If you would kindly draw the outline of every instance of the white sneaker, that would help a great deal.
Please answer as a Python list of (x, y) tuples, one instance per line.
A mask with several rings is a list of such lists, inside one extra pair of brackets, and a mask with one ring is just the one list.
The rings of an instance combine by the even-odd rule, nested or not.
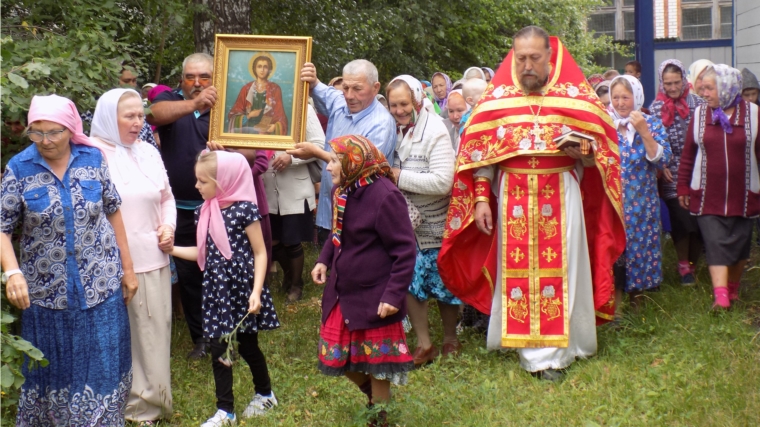
[(223, 410), (219, 409), (213, 416), (200, 426), (202, 427), (215, 427), (232, 426), (236, 424), (236, 418), (234, 413), (229, 413)]
[(263, 415), (273, 408), (279, 404), (273, 392), (271, 392), (271, 396), (265, 397), (257, 393), (253, 398), (243, 413), (243, 418), (250, 418), (256, 416)]

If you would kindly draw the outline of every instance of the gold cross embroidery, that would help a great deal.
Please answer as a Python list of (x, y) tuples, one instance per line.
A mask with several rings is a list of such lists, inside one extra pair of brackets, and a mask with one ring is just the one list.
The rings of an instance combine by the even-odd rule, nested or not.
[(521, 248), (516, 248), (516, 249), (511, 252), (510, 251), (510, 256), (515, 260), (513, 261), (518, 262), (521, 260), (525, 257), (524, 253), (519, 249)]
[(536, 167), (540, 162), (535, 157), (531, 157), (531, 158), (528, 162), (528, 163), (531, 167), (531, 168), (535, 169)]
[(520, 199), (524, 194), (520, 186), (515, 186), (510, 192), (515, 198), (516, 200), (520, 200)]
[(540, 254), (548, 261), (546, 262), (552, 262), (557, 256), (556, 251), (555, 253), (551, 247), (549, 247), (544, 251)]
[(548, 199), (552, 196), (554, 195), (555, 191), (551, 186), (552, 185), (547, 184), (545, 188), (541, 191), (544, 197)]
[(534, 125), (532, 129), (531, 129), (529, 133), (533, 136), (534, 143), (538, 143), (538, 142), (545, 131), (540, 127), (538, 123), (534, 123)]

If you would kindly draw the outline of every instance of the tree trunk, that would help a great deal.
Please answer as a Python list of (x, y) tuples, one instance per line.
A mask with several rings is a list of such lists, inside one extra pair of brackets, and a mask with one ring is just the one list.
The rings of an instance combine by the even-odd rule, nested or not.
[(194, 0), (195, 4), (205, 6), (205, 10), (195, 13), (194, 21), (195, 51), (214, 55), (214, 34), (238, 34), (247, 35), (251, 34), (251, 0)]

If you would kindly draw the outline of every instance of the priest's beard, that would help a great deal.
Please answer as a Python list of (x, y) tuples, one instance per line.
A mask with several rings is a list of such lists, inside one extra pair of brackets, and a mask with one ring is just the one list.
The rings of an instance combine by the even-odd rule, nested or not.
[[(523, 71), (520, 77), (520, 83), (523, 88), (527, 93), (540, 91), (544, 87), (548, 80), (549, 70), (548, 66), (546, 72), (546, 77), (542, 79), (540, 77), (535, 71), (529, 70)], [(527, 76), (532, 76), (536, 78), (531, 80), (524, 78)]]

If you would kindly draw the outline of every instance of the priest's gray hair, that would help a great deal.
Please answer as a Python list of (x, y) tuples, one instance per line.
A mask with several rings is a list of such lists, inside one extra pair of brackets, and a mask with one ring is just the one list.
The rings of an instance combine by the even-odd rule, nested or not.
[(513, 44), (516, 39), (535, 37), (539, 37), (543, 39), (545, 43), (545, 48), (550, 50), (550, 43), (549, 34), (543, 28), (536, 26), (531, 25), (523, 28), (516, 33), (513, 37)]
[(378, 70), (371, 62), (364, 59), (358, 59), (350, 62), (343, 67), (343, 74), (344, 78), (347, 76), (365, 76), (369, 85), (373, 85), (379, 81)]
[(198, 53), (194, 53), (186, 57), (183, 61), (182, 67), (183, 73), (187, 65), (191, 63), (205, 62), (209, 64), (210, 69), (213, 73), (214, 60), (212, 56), (205, 53), (200, 52)]

